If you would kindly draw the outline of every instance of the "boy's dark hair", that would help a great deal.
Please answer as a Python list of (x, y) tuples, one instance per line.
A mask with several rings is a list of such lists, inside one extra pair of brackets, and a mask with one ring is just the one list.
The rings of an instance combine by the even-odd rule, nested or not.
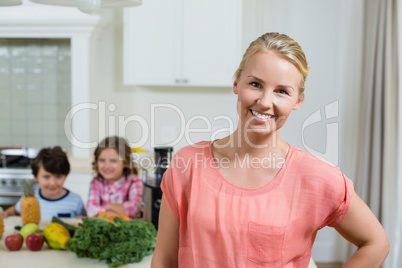
[(31, 162), (32, 174), (36, 177), (41, 166), (48, 172), (55, 174), (59, 174), (67, 176), (70, 170), (70, 165), (66, 154), (59, 145), (52, 148), (43, 148), (39, 153), (35, 159)]

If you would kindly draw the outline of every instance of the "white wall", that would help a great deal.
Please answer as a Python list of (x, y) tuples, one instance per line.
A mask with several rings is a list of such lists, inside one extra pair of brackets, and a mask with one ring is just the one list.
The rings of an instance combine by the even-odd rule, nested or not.
[(81, 173), (73, 172), (68, 175), (65, 182), (64, 187), (75, 193), (79, 194), (81, 197), (85, 205), (87, 203), (90, 184), (92, 177), (93, 176), (89, 173)]

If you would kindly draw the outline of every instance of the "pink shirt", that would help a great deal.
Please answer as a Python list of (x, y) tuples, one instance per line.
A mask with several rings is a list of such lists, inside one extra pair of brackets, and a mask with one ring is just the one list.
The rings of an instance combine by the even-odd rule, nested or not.
[(112, 203), (116, 203), (123, 204), (127, 215), (131, 218), (140, 217), (141, 212), (142, 190), (143, 185), (142, 180), (135, 175), (130, 175), (127, 177), (123, 177), (114, 183), (110, 183), (105, 180), (102, 180), (97, 177), (93, 178), (91, 183), (87, 205), (87, 212), (88, 216), (92, 216), (100, 212), (106, 211), (105, 204)]
[(354, 190), (352, 182), (341, 173), (339, 169), (298, 148), (291, 146), (285, 163), (275, 178), (265, 185), (256, 189), (247, 189), (231, 184), (223, 178), (215, 164), (210, 148), (211, 142), (201, 142), (196, 145), (203, 148), (185, 147), (176, 154), (162, 180), (162, 189), (170, 211), (180, 221), (179, 250), (179, 267), (187, 268), (196, 267), (220, 268), (227, 267), (308, 267), (312, 247), (317, 231), (325, 226), (335, 227), (343, 220), (347, 213), (351, 196)]

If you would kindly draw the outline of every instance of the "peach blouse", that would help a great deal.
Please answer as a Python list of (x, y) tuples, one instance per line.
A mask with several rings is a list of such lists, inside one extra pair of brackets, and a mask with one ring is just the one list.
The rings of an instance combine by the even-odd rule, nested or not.
[[(174, 217), (180, 222), (179, 233), (179, 267), (187, 268), (196, 267), (204, 268), (243, 267), (308, 267), (312, 246), (318, 230), (326, 226), (336, 227), (346, 216), (354, 189), (351, 181), (336, 167), (313, 155), (291, 145), (284, 164), (276, 176), (268, 183), (260, 188), (252, 189), (243, 188), (229, 183), (220, 173), (212, 156), (210, 140), (183, 148), (177, 152), (163, 178), (161, 187), (168, 206)], [(248, 168), (246, 162), (242, 168)]]

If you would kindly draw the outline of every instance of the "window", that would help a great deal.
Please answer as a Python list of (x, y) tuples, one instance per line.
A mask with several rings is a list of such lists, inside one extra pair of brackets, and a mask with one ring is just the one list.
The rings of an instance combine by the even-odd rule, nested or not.
[(0, 42), (0, 130), (0, 146), (14, 146), (33, 147), (37, 148), (58, 145), (67, 148), (71, 147), (64, 130), (64, 124), (65, 116), (71, 108), (71, 74), (70, 39), (6, 39), (2, 38)]

